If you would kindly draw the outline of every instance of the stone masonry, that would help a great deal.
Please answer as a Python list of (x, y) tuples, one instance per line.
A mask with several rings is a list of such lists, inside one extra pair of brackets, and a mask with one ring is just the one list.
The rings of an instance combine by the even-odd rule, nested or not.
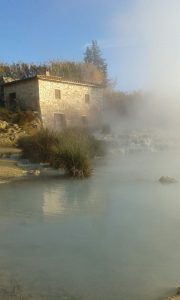
[(13, 100), (15, 104), (16, 108), (19, 108), (23, 110), (35, 110), (35, 111), (39, 110), (38, 108), (39, 94), (38, 83), (36, 79), (37, 78), (29, 78), (31, 79), (27, 79), (15, 81), (4, 84), (4, 98), (5, 106), (9, 109), (11, 109), (11, 105), (10, 100), (11, 102), (10, 96), (14, 94), (15, 94), (15, 96)]
[(44, 127), (60, 129), (66, 126), (85, 126), (96, 127), (100, 125), (102, 121), (103, 95), (103, 87), (93, 84), (78, 82), (67, 81), (58, 77), (40, 75), (32, 78), (12, 82), (4, 84), (4, 99), (6, 107), (10, 109), (18, 108), (25, 110), (31, 110), (39, 112), (40, 116), (41, 116)]

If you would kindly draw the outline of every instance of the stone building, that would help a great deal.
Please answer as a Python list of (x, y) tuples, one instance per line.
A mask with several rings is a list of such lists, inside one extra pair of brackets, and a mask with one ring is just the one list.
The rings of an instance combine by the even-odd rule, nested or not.
[(99, 85), (82, 82), (66, 80), (62, 78), (54, 76), (37, 75), (37, 76), (25, 79), (8, 82), (3, 85), (3, 92), (5, 105), (8, 109), (15, 110), (15, 109), (30, 110), (38, 112), (42, 120), (44, 127), (60, 129), (67, 126), (86, 126), (95, 127), (99, 126), (102, 120), (103, 92), (103, 87)]
[(4, 84), (8, 82), (12, 82), (14, 80), (10, 77), (0, 76), (0, 106), (4, 106)]

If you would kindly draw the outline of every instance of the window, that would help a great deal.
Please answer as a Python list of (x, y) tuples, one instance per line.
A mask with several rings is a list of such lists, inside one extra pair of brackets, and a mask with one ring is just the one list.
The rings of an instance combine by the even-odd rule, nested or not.
[(57, 89), (55, 89), (55, 98), (57, 99), (61, 99), (61, 90)]
[(90, 98), (89, 94), (85, 94), (85, 103), (89, 104), (90, 102)]

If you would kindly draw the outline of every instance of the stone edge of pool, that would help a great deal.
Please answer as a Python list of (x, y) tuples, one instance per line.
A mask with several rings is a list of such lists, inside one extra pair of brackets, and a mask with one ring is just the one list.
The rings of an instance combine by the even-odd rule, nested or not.
[(27, 178), (31, 177), (51, 177), (64, 176), (64, 171), (62, 170), (56, 170), (50, 167), (49, 164), (33, 164), (28, 161), (21, 159), (21, 150), (17, 148), (10, 148), (0, 147), (0, 184), (8, 183), (13, 181)]

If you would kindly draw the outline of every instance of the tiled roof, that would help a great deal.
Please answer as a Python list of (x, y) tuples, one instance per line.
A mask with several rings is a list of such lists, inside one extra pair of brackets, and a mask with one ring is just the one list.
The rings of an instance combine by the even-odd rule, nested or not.
[(60, 82), (70, 84), (85, 86), (100, 88), (103, 88), (103, 85), (99, 84), (92, 83), (83, 81), (79, 81), (67, 80), (62, 77), (54, 76), (40, 75), (36, 75), (36, 76), (23, 79), (17, 80), (16, 80), (9, 82), (4, 83), (5, 87), (7, 85), (15, 84), (19, 84), (18, 83), (30, 80), (38, 79), (48, 81), (56, 82)]
[(70, 80), (68, 79), (66, 80), (65, 78), (56, 76), (51, 76), (41, 75), (37, 75), (37, 78), (44, 80), (51, 81), (55, 81), (65, 83), (77, 84), (81, 85), (90, 86), (98, 87), (102, 87), (102, 84), (96, 84), (91, 82), (81, 81)]

